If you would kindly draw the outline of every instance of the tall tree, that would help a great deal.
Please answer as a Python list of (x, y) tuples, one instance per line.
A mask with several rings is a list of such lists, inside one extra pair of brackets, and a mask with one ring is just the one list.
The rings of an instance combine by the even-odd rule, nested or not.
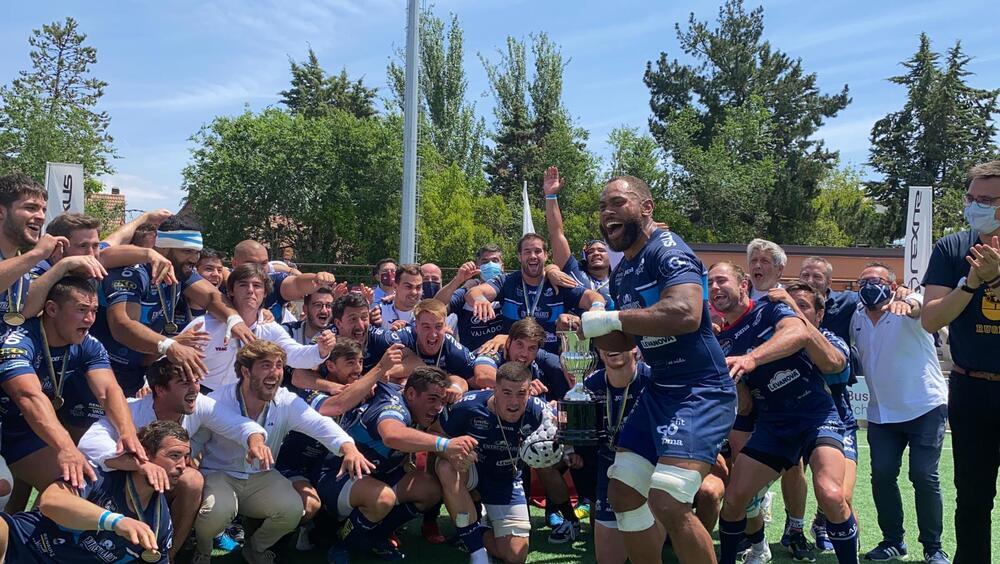
[(30, 38), (32, 70), (19, 71), (19, 77), (0, 91), (0, 172), (19, 169), (40, 180), (44, 177), (45, 161), (81, 162), (87, 178), (114, 171), (110, 161), (115, 157), (112, 138), (107, 132), (110, 119), (107, 113), (96, 109), (107, 83), (91, 75), (91, 66), (97, 63), (97, 49), (85, 44), (87, 36), (79, 31), (77, 23), (72, 17), (62, 22), (55, 22), (34, 30)]
[[(670, 157), (680, 141), (670, 137), (685, 130), (694, 136), (688, 141), (703, 151), (711, 151), (717, 137), (728, 129), (722, 122), (731, 116), (730, 108), (743, 108), (753, 114), (758, 114), (756, 107), (767, 112), (769, 147), (746, 150), (742, 164), (753, 167), (769, 161), (777, 165), (774, 181), (762, 195), (763, 210), (770, 215), (770, 221), (756, 234), (787, 243), (802, 242), (812, 224), (812, 212), (804, 204), (817, 194), (819, 181), (836, 161), (837, 152), (829, 151), (813, 136), (826, 119), (834, 116), (849, 103), (848, 88), (834, 95), (821, 94), (816, 84), (816, 75), (805, 71), (799, 59), (793, 59), (763, 40), (763, 10), (759, 7), (747, 13), (742, 0), (728, 0), (719, 10), (717, 28), (690, 15), (686, 31), (677, 24), (676, 31), (681, 50), (695, 62), (686, 65), (662, 52), (656, 64), (649, 62), (643, 79), (651, 92), (650, 130)], [(673, 128), (672, 122), (692, 116), (701, 124), (696, 128)], [(708, 214), (726, 214), (727, 208), (704, 210)], [(759, 97), (759, 103), (750, 103), (753, 97)]]
[(820, 183), (820, 192), (812, 202), (812, 206), (816, 214), (816, 223), (805, 243), (811, 245), (849, 247), (861, 245), (875, 247), (886, 246), (890, 241), (882, 235), (884, 231), (883, 225), (887, 220), (886, 213), (878, 211), (873, 200), (865, 195), (865, 185), (858, 170), (849, 167), (832, 170)]
[(935, 202), (935, 235), (963, 226), (961, 199), (966, 172), (972, 164), (997, 158), (1000, 153), (994, 140), (998, 131), (993, 117), (1000, 109), (998, 98), (1000, 91), (973, 88), (967, 84), (969, 57), (963, 52), (959, 41), (948, 51), (942, 63), (940, 55), (932, 50), (927, 34), (921, 34), (919, 48), (911, 58), (903, 62), (906, 72), (888, 80), (907, 88), (907, 100), (901, 110), (889, 114), (875, 123), (871, 133), (870, 165), (885, 178), (867, 184), (869, 194), (888, 209), (885, 236), (894, 240), (903, 234), (908, 187), (912, 185), (934, 186)]
[(667, 182), (667, 177), (664, 164), (663, 151), (649, 134), (640, 134), (638, 128), (626, 126), (622, 126), (610, 131), (608, 138), (608, 144), (611, 150), (610, 160), (608, 170), (608, 176), (631, 175), (644, 180), (650, 187), (657, 198), (665, 198), (668, 187)]
[(289, 89), (279, 93), (283, 98), (279, 101), (288, 107), (290, 111), (309, 117), (318, 117), (338, 109), (352, 114), (360, 118), (370, 117), (377, 113), (374, 103), (377, 89), (365, 87), (362, 78), (352, 81), (344, 68), (338, 75), (328, 75), (320, 65), (314, 51), (310, 47), (306, 60), (300, 63), (290, 60), (291, 84)]
[[(483, 184), (483, 161), (485, 154), (485, 121), (476, 117), (475, 105), (466, 100), (467, 82), (463, 61), (464, 37), (458, 18), (453, 14), (446, 34), (444, 22), (425, 9), (420, 17), (419, 106), (426, 127), (422, 128), (441, 156), (445, 165), (456, 165), (477, 184)], [(405, 85), (404, 52), (397, 51), (398, 62), (390, 62), (386, 73), (398, 109), (403, 110)]]

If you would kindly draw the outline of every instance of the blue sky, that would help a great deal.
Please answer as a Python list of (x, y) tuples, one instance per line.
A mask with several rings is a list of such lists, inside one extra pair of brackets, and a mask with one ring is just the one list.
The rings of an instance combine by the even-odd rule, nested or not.
[[(288, 86), (288, 57), (301, 61), (311, 45), (325, 68), (336, 73), (342, 66), (387, 97), (385, 66), (405, 39), (405, 0), (249, 0), (86, 2), (66, 1), (5, 2), (0, 12), (0, 82), (7, 83), (29, 65), (27, 39), (32, 29), (67, 16), (75, 17), (100, 57), (93, 74), (110, 83), (101, 106), (111, 114), (111, 129), (120, 158), (115, 163), (117, 173), (103, 180), (122, 189), (131, 209), (177, 208), (181, 197), (181, 170), (189, 160), (190, 136), (216, 116), (238, 114), (246, 105), (255, 110), (278, 103), (277, 92)], [(492, 56), (508, 35), (523, 37), (534, 31), (547, 31), (570, 61), (564, 76), (564, 102), (577, 124), (591, 131), (590, 149), (605, 158), (607, 133), (623, 123), (647, 130), (649, 95), (641, 79), (646, 63), (665, 51), (671, 57), (681, 56), (673, 28), (693, 11), (699, 19), (715, 21), (717, 2), (549, 0), (438, 0), (432, 7), (441, 18), (456, 12), (464, 29), (469, 95), (490, 124), (493, 120), (486, 79), (476, 52)], [(969, 67), (972, 85), (989, 88), (1000, 86), (1000, 52), (996, 49), (994, 25), (1000, 9), (995, 0), (961, 0), (949, 2), (812, 2), (782, 0), (765, 3), (765, 36), (774, 46), (803, 61), (806, 71), (817, 73), (821, 90), (832, 94), (848, 83), (854, 101), (819, 132), (830, 147), (840, 150), (843, 162), (860, 165), (867, 161), (869, 128), (878, 118), (901, 107), (905, 91), (884, 79), (901, 72), (900, 62), (916, 52), (919, 32), (927, 31), (939, 52), (961, 39), (967, 53), (976, 57)]]

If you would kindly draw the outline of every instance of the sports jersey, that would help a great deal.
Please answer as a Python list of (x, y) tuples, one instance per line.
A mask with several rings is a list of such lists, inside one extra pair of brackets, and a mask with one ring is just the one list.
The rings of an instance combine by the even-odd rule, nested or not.
[[(706, 275), (703, 265), (687, 244), (674, 232), (656, 229), (642, 250), (631, 259), (623, 257), (611, 276), (611, 292), (618, 310), (649, 308), (659, 301), (661, 293), (666, 289), (681, 284), (696, 284), (706, 289)], [(732, 383), (725, 361), (725, 357), (712, 331), (707, 301), (703, 301), (701, 320), (698, 330), (685, 334), (667, 337), (655, 336), (634, 336), (643, 358), (652, 370), (653, 383), (657, 385), (682, 385), (691, 384), (728, 386)]]
[(146, 355), (131, 349), (114, 339), (108, 324), (108, 308), (119, 303), (136, 304), (140, 306), (139, 322), (154, 332), (168, 336), (165, 327), (169, 319), (180, 329), (187, 325), (193, 317), (184, 296), (185, 290), (203, 278), (193, 270), (191, 274), (177, 285), (154, 284), (150, 264), (143, 264), (123, 268), (111, 269), (101, 283), (97, 318), (92, 330), (93, 335), (105, 345), (113, 368), (126, 397), (132, 397), (143, 386)]
[[(409, 453), (395, 450), (385, 445), (377, 427), (382, 421), (391, 420), (399, 421), (408, 427), (413, 425), (413, 420), (405, 401), (402, 387), (391, 383), (377, 382), (374, 395), (368, 402), (358, 407), (351, 421), (346, 423), (345, 430), (353, 438), (358, 449), (376, 467), (371, 476), (378, 479), (389, 476), (401, 468)], [(324, 466), (330, 468), (339, 468), (341, 460), (335, 457), (328, 457)]]
[[(10, 287), (3, 289), (2, 295), (0, 295), (0, 334), (5, 333), (13, 327), (8, 325), (3, 319), (3, 315), (10, 312), (18, 312), (23, 311), (28, 294), (31, 282), (36, 277), (32, 273), (33, 269), (25, 273), (19, 278), (12, 283)], [(0, 262), (6, 259), (0, 251)], [(39, 262), (39, 265), (48, 261)]]
[(503, 319), (503, 331), (508, 333), (513, 323), (528, 316), (531, 309), (532, 315), (546, 332), (545, 350), (558, 354), (560, 345), (556, 335), (556, 321), (561, 314), (570, 312), (581, 316), (580, 302), (586, 290), (582, 287), (554, 289), (543, 276), (541, 287), (542, 295), (538, 295), (541, 286), (533, 286), (523, 282), (521, 270), (510, 273), (504, 273), (486, 282), (496, 291), (497, 299), (501, 304), (501, 315)]
[[(286, 323), (281, 323), (281, 325), (295, 341), (300, 344), (307, 345), (313, 344), (311, 338), (305, 338), (305, 331), (307, 322), (305, 319)], [(329, 329), (333, 331), (333, 326), (331, 325), (324, 328), (323, 330)]]
[[(809, 360), (805, 350), (800, 350), (790, 356), (761, 365), (743, 377), (750, 390), (759, 427), (765, 422), (779, 431), (786, 428), (791, 433), (798, 432), (798, 426), (791, 424), (797, 421), (825, 420), (832, 414), (839, 420), (833, 401), (822, 376)], [(787, 305), (764, 299), (758, 302), (751, 302), (751, 307), (739, 320), (723, 329), (717, 336), (723, 351), (730, 356), (743, 355), (762, 344), (772, 337), (779, 322), (786, 318), (799, 319)]]
[(406, 327), (398, 331), (391, 331), (380, 329), (369, 335), (367, 346), (367, 352), (377, 363), (388, 349), (394, 344), (399, 343), (417, 354), (426, 365), (440, 368), (449, 374), (459, 376), (467, 379), (472, 377), (475, 358), (471, 351), (462, 345), (450, 335), (445, 335), (438, 352), (433, 354), (424, 354), (417, 345), (417, 338), (413, 327)]
[(473, 351), (478, 350), (486, 341), (503, 332), (504, 328), (504, 320), (500, 311), (501, 307), (499, 301), (494, 301), (492, 305), (495, 313), (495, 318), (485, 321), (474, 315), (472, 308), (466, 303), (465, 299), (467, 288), (460, 288), (454, 292), (449, 303), (449, 314), (454, 314), (457, 319), (457, 329), (458, 339), (462, 345)]
[[(561, 367), (559, 356), (543, 350), (538, 350), (535, 360), (530, 365), (533, 379), (541, 381), (549, 390), (541, 397), (553, 400), (563, 399), (570, 386)], [(505, 353), (502, 349), (493, 354), (476, 356), (475, 364), (487, 366), (497, 369), (506, 362)]]
[[(287, 478), (292, 479), (305, 478), (315, 482), (324, 459), (329, 455), (329, 450), (318, 440), (297, 431), (292, 431), (285, 437), (276, 459), (275, 468)], [(289, 388), (305, 401), (309, 406), (318, 411), (330, 396), (322, 392), (297, 388)], [(354, 408), (338, 417), (333, 418), (343, 429), (354, 419), (359, 412), (358, 408)]]
[[(100, 407), (90, 390), (87, 377), (89, 371), (110, 368), (107, 352), (93, 336), (87, 335), (81, 344), (50, 348), (50, 352), (53, 366), (58, 379), (65, 358), (63, 393), (65, 403), (58, 414), (76, 424), (80, 418), (89, 425), (92, 406)], [(41, 320), (37, 318), (29, 320), (23, 325), (8, 332), (0, 350), (0, 384), (24, 375), (34, 375), (40, 382), (43, 393), (50, 398), (55, 397), (56, 385), (53, 381), (45, 356)], [(0, 452), (9, 464), (45, 446), (44, 442), (34, 433), (14, 400), (0, 389), (0, 415), (3, 420), (0, 444)]]
[[(90, 564), (96, 562), (117, 563), (139, 561), (144, 549), (111, 531), (75, 530), (64, 527), (36, 511), (12, 514), (0, 513), (9, 528), (6, 561), (19, 564), (30, 563)], [(133, 518), (139, 517), (127, 500), (126, 488), (129, 472), (121, 471), (106, 472), (95, 468), (98, 478), (95, 482), (86, 484), (80, 495), (89, 501), (109, 511)], [(141, 520), (147, 524), (156, 536), (158, 550), (161, 556), (156, 562), (168, 564), (168, 552), (171, 546), (173, 531), (168, 502), (165, 495), (154, 491), (142, 513)], [(133, 479), (137, 481), (146, 479), (136, 474)]]
[(606, 309), (613, 309), (614, 303), (610, 293), (610, 271), (608, 279), (601, 281), (591, 276), (583, 267), (584, 266), (571, 254), (562, 269), (563, 272), (571, 276), (585, 288), (596, 291), (606, 299)]
[(521, 443), (542, 424), (543, 418), (552, 416), (546, 403), (537, 397), (529, 398), (525, 412), (518, 422), (502, 421), (488, 406), (488, 401), (494, 394), (494, 390), (477, 390), (466, 394), (443, 412), (440, 419), (442, 428), (447, 435), (454, 437), (469, 435), (478, 440), (476, 470), (478, 477), (478, 488), (483, 504), (509, 504), (523, 501), (523, 488), (521, 484), (520, 451)]
[[(850, 400), (850, 385), (856, 382), (851, 371), (851, 366), (848, 360), (844, 369), (836, 374), (822, 374), (830, 391), (839, 415), (847, 430), (856, 430), (858, 426)], [(821, 332), (827, 339), (846, 359), (850, 359), (850, 349), (844, 340), (829, 330), (820, 328)]]

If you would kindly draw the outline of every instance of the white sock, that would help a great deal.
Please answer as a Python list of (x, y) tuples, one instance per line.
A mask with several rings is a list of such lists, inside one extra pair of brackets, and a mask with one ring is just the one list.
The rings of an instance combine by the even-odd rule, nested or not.
[(481, 548), (470, 555), (470, 564), (489, 564), (489, 557), (485, 548)]

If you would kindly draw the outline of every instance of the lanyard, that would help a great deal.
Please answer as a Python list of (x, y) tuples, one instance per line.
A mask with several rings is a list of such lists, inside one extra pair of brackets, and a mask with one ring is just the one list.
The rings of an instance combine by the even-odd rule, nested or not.
[(610, 276), (603, 281), (599, 281), (592, 277), (588, 274), (588, 278), (590, 282), (590, 289), (598, 292), (608, 286), (610, 280)]
[[(23, 291), (25, 274), (19, 277), (17, 284), (16, 296), (11, 296), (11, 288), (7, 288), (8, 299), (7, 312), (10, 313), (18, 314), (22, 311)], [(17, 250), (15, 256), (20, 256), (21, 252)], [(0, 260), (2, 260), (2, 254), (0, 254)]]
[[(171, 306), (168, 318), (167, 316), (167, 308), (164, 293), (163, 286), (162, 284), (157, 287), (158, 296), (161, 304), (161, 311), (166, 322), (165, 328), (168, 333), (176, 333), (177, 326), (174, 321), (178, 296), (177, 289), (177, 285), (173, 285), (173, 293), (171, 299)], [(173, 330), (168, 328), (172, 326)]]
[(533, 302), (529, 306), (529, 299), (527, 286), (525, 283), (522, 272), (521, 279), (522, 290), (524, 295), (524, 303), (526, 310), (526, 316), (530, 316), (533, 317), (542, 296), (545, 284), (545, 277), (543, 276), (537, 290), (537, 294)]
[[(518, 470), (517, 460), (518, 462), (517, 447), (512, 451), (510, 447), (511, 445), (506, 436), (503, 426), (503, 422), (499, 415), (498, 409), (496, 405), (496, 400), (494, 395), (494, 411), (501, 434), (505, 444), (505, 448), (511, 465), (512, 475), (516, 478)], [(515, 429), (515, 433), (519, 432), (520, 424), (523, 419), (524, 415), (522, 414), (521, 418), (518, 422)]]
[[(148, 525), (145, 519), (143, 509), (141, 506), (139, 496), (130, 471), (126, 476), (126, 491), (127, 501), (132, 507), (138, 520)], [(153, 530), (154, 536), (159, 539), (160, 519), (162, 512), (162, 495), (154, 491), (156, 498), (156, 512)], [(162, 555), (159, 551), (148, 551), (144, 550), (141, 555), (142, 560), (146, 562), (155, 562), (161, 559)]]
[(628, 395), (631, 384), (635, 381), (638, 371), (638, 366), (632, 378), (626, 386), (623, 391), (621, 404), (618, 411), (618, 420), (612, 419), (612, 409), (611, 405), (613, 396), (610, 380), (605, 372), (607, 395), (606, 402), (606, 414), (611, 435), (611, 441), (613, 446), (615, 437), (620, 430), (625, 414), (626, 407), (628, 400)]
[(57, 410), (63, 405), (62, 393), (63, 385), (65, 380), (64, 376), (70, 354), (70, 348), (68, 345), (63, 354), (61, 368), (57, 377), (44, 325), (40, 321), (39, 325), (44, 347), (43, 351), (48, 367), (50, 379), (53, 385), (55, 398), (51, 401)]

